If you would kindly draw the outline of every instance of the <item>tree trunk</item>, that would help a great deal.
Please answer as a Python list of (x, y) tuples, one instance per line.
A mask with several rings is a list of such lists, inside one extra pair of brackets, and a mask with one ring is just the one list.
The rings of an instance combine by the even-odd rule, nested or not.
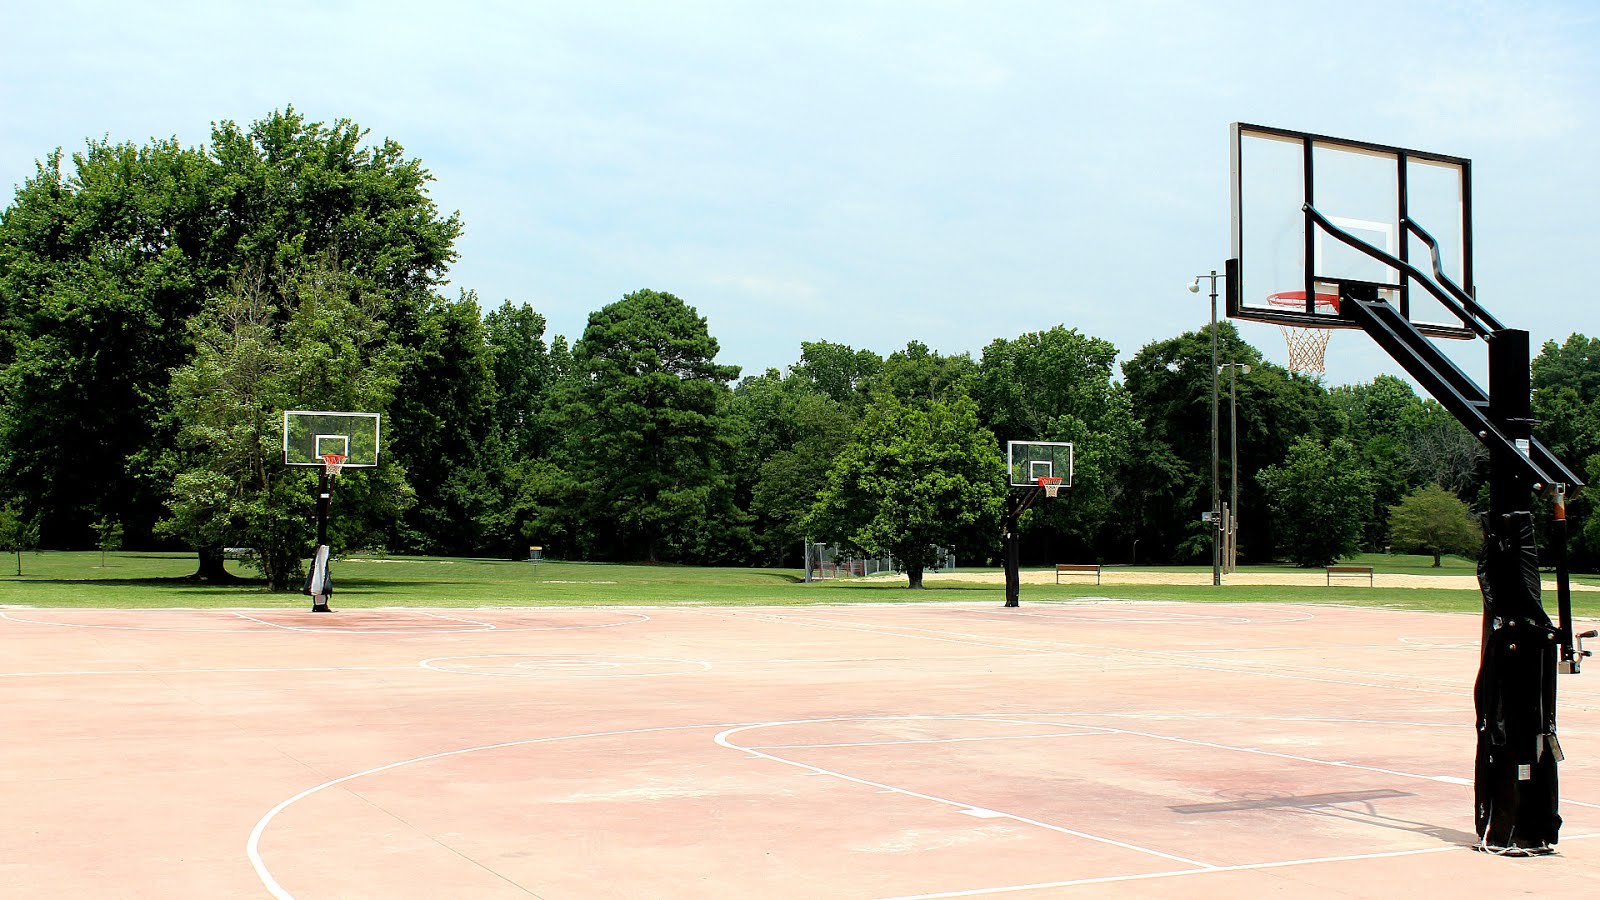
[(1437, 568), (1441, 567), (1441, 563), (1442, 551), (1435, 551), (1434, 555), (1434, 559), (1432, 567)]
[(225, 570), (223, 551), (221, 547), (203, 547), (198, 550), (198, 566), (196, 571), (190, 576), (188, 580), (220, 584), (235, 583), (242, 580)]
[(913, 567), (908, 567), (906, 571), (908, 576), (908, 587), (911, 589), (923, 589), (923, 569), (920, 565)]

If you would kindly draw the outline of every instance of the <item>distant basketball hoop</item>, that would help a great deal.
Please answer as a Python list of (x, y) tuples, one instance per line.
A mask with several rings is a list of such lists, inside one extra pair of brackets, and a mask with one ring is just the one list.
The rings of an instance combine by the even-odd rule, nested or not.
[[(1302, 326), (1279, 324), (1279, 328), (1285, 338), (1288, 354), (1287, 368), (1294, 373), (1320, 376), (1325, 373), (1325, 355), (1332, 328), (1309, 325)], [(1268, 294), (1267, 301), (1271, 306), (1306, 313), (1306, 295), (1304, 290), (1292, 290)], [(1334, 294), (1318, 293), (1315, 298), (1313, 311), (1319, 315), (1338, 316), (1338, 296)]]
[(1037, 479), (1039, 486), (1043, 488), (1046, 498), (1056, 498), (1060, 489), (1063, 485), (1064, 479), (1061, 477), (1041, 477)]

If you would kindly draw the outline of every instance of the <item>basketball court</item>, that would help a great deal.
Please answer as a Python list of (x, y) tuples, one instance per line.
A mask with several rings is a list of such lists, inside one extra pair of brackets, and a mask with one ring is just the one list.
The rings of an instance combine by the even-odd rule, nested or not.
[(0, 610), (8, 727), (0, 738), (9, 802), (0, 807), (0, 878), (16, 896), (285, 897), (864, 897), (1393, 896), (1423, 887), (1485, 898), (1527, 891), (1576, 897), (1600, 891), (1600, 682), (1562, 679), (1562, 836), (1556, 855), (1515, 860), (1471, 852), (1477, 617), (1341, 607), (1082, 601), (790, 608), (379, 609), (325, 615), (277, 610)]

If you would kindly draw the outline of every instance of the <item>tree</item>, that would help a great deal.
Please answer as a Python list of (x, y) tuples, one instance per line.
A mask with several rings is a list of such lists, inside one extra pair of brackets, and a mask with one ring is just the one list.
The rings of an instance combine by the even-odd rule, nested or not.
[(103, 518), (94, 525), (97, 539), (97, 546), (101, 554), (100, 568), (106, 567), (106, 553), (115, 552), (121, 549), (123, 537), (123, 529), (120, 523), (113, 520)]
[(484, 334), (492, 353), (492, 368), (496, 391), (494, 422), (510, 453), (518, 460), (545, 456), (552, 443), (549, 396), (556, 376), (552, 359), (544, 340), (547, 320), (530, 306), (506, 301), (501, 307), (489, 313), (484, 320)]
[(817, 390), (808, 379), (794, 376), (782, 379), (774, 369), (759, 376), (744, 379), (734, 391), (731, 415), (740, 425), (735, 470), (737, 497), (751, 515), (757, 562), (767, 565), (798, 564), (801, 543), (805, 540), (804, 517), (817, 498), (837, 454), (850, 439), (856, 419), (851, 407)]
[(838, 402), (858, 407), (870, 392), (884, 366), (884, 360), (869, 350), (856, 350), (846, 345), (823, 341), (801, 343), (801, 359), (792, 369), (793, 376), (808, 383), (817, 390)]
[[(193, 320), (195, 359), (173, 373), (174, 418), (182, 464), (173, 482), (161, 531), (197, 548), (237, 545), (251, 548), (245, 562), (260, 571), (273, 590), (287, 590), (302, 578), (302, 562), (316, 541), (309, 511), (317, 481), (309, 469), (285, 469), (281, 463), (283, 409), (303, 408), (360, 411), (385, 410), (395, 389), (399, 359), (374, 316), (376, 304), (348, 278), (321, 268), (300, 273), (290, 285), (269, 287), (263, 278), (245, 277)], [(373, 544), (413, 496), (398, 466), (382, 465), (342, 479), (336, 492), (339, 512), (330, 523), (330, 543), (336, 547)], [(280, 296), (293, 302), (290, 311), (278, 307)]]
[(93, 140), (67, 163), (59, 150), (45, 157), (0, 219), (0, 469), (28, 507), (39, 510), (41, 534), (48, 546), (82, 546), (92, 543), (92, 523), (106, 517), (118, 519), (137, 540), (148, 540), (166, 484), (140, 452), (171, 437), (163, 427), (168, 371), (188, 359), (186, 320), (200, 308), (207, 286), (217, 281), (218, 263), (211, 252), (216, 219), (211, 201), (217, 174), (204, 153), (164, 139), (145, 147)]
[(1359, 549), (1364, 514), (1371, 506), (1372, 489), (1369, 475), (1360, 467), (1358, 455), (1350, 442), (1337, 437), (1325, 445), (1314, 438), (1302, 437), (1295, 441), (1282, 465), (1262, 469), (1258, 478), (1266, 493), (1284, 555), (1299, 566), (1325, 566)]
[[(1146, 345), (1122, 366), (1133, 414), (1145, 424), (1133, 447), (1128, 504), (1135, 510), (1141, 557), (1190, 560), (1209, 559), (1213, 529), (1200, 521), (1200, 512), (1211, 509), (1211, 342), (1208, 328)], [(1241, 551), (1262, 560), (1286, 548), (1256, 475), (1262, 468), (1282, 462), (1296, 437), (1334, 438), (1342, 433), (1340, 418), (1318, 381), (1293, 376), (1281, 367), (1263, 360), (1258, 350), (1242, 340), (1232, 322), (1218, 325), (1219, 355), (1223, 362), (1248, 363), (1253, 371), (1238, 378), (1238, 408), (1240, 484), (1239, 536)], [(1220, 414), (1227, 417), (1228, 396), (1220, 397)]]
[[(1533, 413), (1539, 423), (1535, 433), (1557, 456), (1588, 473), (1591, 485), (1600, 466), (1600, 341), (1574, 332), (1563, 343), (1547, 342), (1532, 363)], [(1567, 511), (1572, 535), (1571, 563), (1576, 568), (1593, 571), (1600, 566), (1600, 518), (1594, 515), (1595, 504), (1591, 491), (1584, 491), (1569, 500)]]
[(22, 554), (25, 550), (37, 549), (39, 530), (37, 517), (27, 517), (19, 511), (14, 503), (9, 502), (0, 507), (0, 551), (7, 551), (15, 553), (16, 561), (16, 576), (21, 577), (23, 573)]
[[(71, 546), (90, 541), (94, 521), (109, 516), (123, 523), (131, 544), (149, 543), (169, 484), (189, 465), (171, 450), (177, 432), (169, 374), (193, 360), (191, 320), (212, 299), (234, 291), (239, 279), (258, 278), (266, 291), (293, 284), (312, 264), (352, 280), (368, 299), (381, 299), (375, 314), (394, 337), (411, 335), (430, 289), (442, 278), (461, 228), (458, 216), (441, 216), (426, 192), (432, 177), (393, 140), (366, 147), (366, 131), (346, 120), (314, 124), (289, 107), (243, 129), (230, 121), (213, 125), (210, 147), (187, 149), (168, 139), (142, 146), (91, 141), (66, 170), (59, 150), (45, 158), (0, 219), (0, 471), (33, 507), (47, 511), (41, 525), (48, 545)], [(277, 296), (273, 305), (286, 314), (294, 305)]]
[(913, 340), (903, 350), (892, 353), (885, 359), (874, 389), (879, 393), (887, 393), (909, 402), (931, 402), (943, 400), (967, 392), (966, 382), (976, 373), (976, 366), (968, 355), (943, 356), (920, 342)]
[(475, 296), (466, 291), (455, 302), (432, 297), (415, 312), (415, 327), (396, 341), (398, 384), (388, 405), (387, 444), (395, 462), (403, 466), (416, 498), (390, 530), (390, 546), (397, 550), (455, 555), (483, 552), (492, 544), (498, 553), (510, 550), (509, 538), (498, 525), (496, 513), (504, 501), (493, 486), (499, 471), (509, 464), (494, 426), (496, 392), (492, 351), (486, 341), (484, 323)]
[(1369, 383), (1334, 387), (1327, 397), (1343, 416), (1344, 434), (1358, 450), (1363, 468), (1371, 475), (1374, 489), (1374, 508), (1365, 518), (1363, 544), (1376, 550), (1387, 544), (1389, 532), (1388, 511), (1415, 488), (1433, 482), (1459, 484), (1466, 494), (1482, 447), (1436, 402), (1419, 398), (1408, 381), (1383, 374)]
[(573, 348), (572, 365), (577, 376), (563, 382), (559, 421), (567, 438), (562, 457), (582, 499), (582, 511), (598, 534), (605, 534), (613, 551), (637, 551), (653, 563), (668, 549), (681, 558), (721, 553), (704, 527), (708, 519), (720, 521), (734, 541), (740, 514), (730, 505), (728, 464), (734, 440), (724, 401), (739, 368), (715, 363), (719, 346), (696, 311), (672, 294), (640, 289), (592, 314), (582, 337)]
[(1390, 537), (1392, 545), (1407, 552), (1430, 553), (1434, 556), (1433, 567), (1440, 567), (1442, 554), (1474, 554), (1483, 546), (1482, 528), (1473, 516), (1469, 507), (1451, 492), (1438, 485), (1429, 484), (1406, 496), (1389, 510)]
[(844, 447), (828, 474), (827, 484), (810, 512), (806, 527), (814, 538), (839, 542), (868, 554), (890, 553), (906, 571), (911, 589), (921, 589), (924, 569), (936, 562), (936, 547), (991, 548), (997, 541), (997, 529), (1006, 483), (1003, 464), (991, 434), (978, 423), (976, 405), (966, 396), (923, 404), (910, 404), (888, 394), (880, 394), (870, 403), (851, 443)]
[[(1142, 424), (1132, 409), (1130, 393), (1113, 381), (1116, 350), (1109, 342), (1058, 326), (1046, 331), (1025, 334), (1013, 340), (995, 340), (985, 348), (970, 386), (982, 419), (1000, 441), (1019, 440), (1071, 441), (1075, 448), (1074, 484), (1053, 502), (1034, 507), (1027, 519), (1040, 531), (1068, 539), (1068, 555), (1108, 557), (1122, 547), (1135, 525), (1128, 512), (1129, 474)], [(1060, 548), (1046, 545), (1058, 559)]]

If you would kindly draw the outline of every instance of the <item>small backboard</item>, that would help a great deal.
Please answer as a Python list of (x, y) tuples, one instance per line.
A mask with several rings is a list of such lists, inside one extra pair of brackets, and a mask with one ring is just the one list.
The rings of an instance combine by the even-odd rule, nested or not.
[(1472, 332), (1405, 268), (1379, 259), (1333, 234), (1312, 212), (1363, 245), (1417, 269), (1429, 279), (1438, 282), (1428, 235), (1438, 244), (1439, 273), (1473, 297), (1471, 161), (1458, 157), (1238, 122), (1230, 126), (1231, 156), (1232, 250), (1227, 273), (1227, 313), (1230, 317), (1312, 328), (1355, 327), (1339, 310), (1340, 284), (1365, 284), (1422, 332), (1446, 338), (1471, 338)]
[(1041, 478), (1062, 479), (1060, 484), (1065, 487), (1071, 487), (1073, 470), (1073, 444), (1065, 442), (1029, 441), (1008, 441), (1007, 448), (1009, 483), (1011, 487), (1039, 487)]
[(376, 413), (291, 410), (284, 412), (283, 433), (283, 461), (286, 466), (321, 467), (325, 465), (324, 456), (331, 454), (344, 455), (342, 466), (346, 468), (374, 467), (378, 464), (380, 440), (380, 415)]

